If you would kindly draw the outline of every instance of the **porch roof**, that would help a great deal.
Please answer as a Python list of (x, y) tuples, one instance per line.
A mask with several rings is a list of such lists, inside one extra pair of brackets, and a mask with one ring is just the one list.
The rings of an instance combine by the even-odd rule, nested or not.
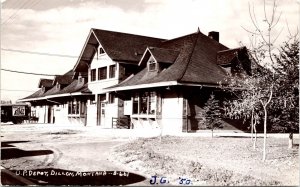
[(67, 86), (62, 89), (58, 89), (57, 87), (54, 87), (45, 93), (42, 92), (42, 89), (39, 90), (33, 94), (29, 96), (19, 100), (20, 101), (27, 101), (42, 100), (46, 100), (50, 98), (54, 98), (70, 96), (87, 95), (92, 95), (91, 91), (88, 89), (87, 82), (86, 84), (78, 82), (78, 80), (74, 80), (71, 84)]

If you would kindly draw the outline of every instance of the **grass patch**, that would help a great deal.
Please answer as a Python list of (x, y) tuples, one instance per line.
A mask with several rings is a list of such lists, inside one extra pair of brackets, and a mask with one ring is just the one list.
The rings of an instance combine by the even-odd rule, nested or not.
[(168, 176), (171, 183), (178, 185), (178, 177), (186, 176), (194, 181), (205, 181), (204, 185), (293, 185), (299, 181), (299, 174), (294, 176), (289, 176), (290, 173), (297, 169), (298, 163), (298, 149), (287, 151), (287, 147), (283, 140), (286, 139), (276, 139), (268, 138), (268, 159), (265, 163), (261, 161), (262, 153), (262, 140), (258, 140), (256, 151), (252, 149), (251, 139), (241, 138), (212, 138), (196, 137), (192, 138), (184, 137), (176, 137), (166, 136), (161, 139), (155, 138), (139, 139), (131, 143), (126, 144), (116, 148), (112, 159), (118, 160), (123, 164), (137, 170), (141, 171), (150, 176)]

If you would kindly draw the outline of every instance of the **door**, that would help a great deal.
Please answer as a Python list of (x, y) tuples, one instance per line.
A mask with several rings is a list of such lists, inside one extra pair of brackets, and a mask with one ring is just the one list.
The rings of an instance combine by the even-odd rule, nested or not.
[(53, 112), (53, 108), (54, 107), (50, 106), (48, 108), (47, 122), (48, 123), (53, 123), (53, 114), (54, 110)]
[(101, 110), (100, 119), (101, 117), (100, 122), (101, 126), (105, 126), (105, 114), (106, 110), (105, 112), (106, 103), (102, 101), (101, 102)]
[(105, 123), (105, 114), (106, 98), (106, 94), (98, 94), (97, 97), (97, 126), (103, 126)]

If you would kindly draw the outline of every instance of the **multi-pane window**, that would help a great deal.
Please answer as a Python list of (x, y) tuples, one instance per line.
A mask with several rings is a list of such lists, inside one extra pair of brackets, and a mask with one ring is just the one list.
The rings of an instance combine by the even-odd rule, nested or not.
[(96, 69), (92, 69), (91, 72), (91, 81), (95, 81), (96, 79)]
[(68, 102), (68, 114), (74, 114), (72, 115), (77, 114), (75, 115), (83, 114), (85, 113), (85, 109), (86, 105), (85, 107), (86, 103), (85, 102), (79, 101), (73, 100), (75, 101), (72, 101)]
[(107, 67), (102, 67), (98, 69), (98, 80), (102, 80), (107, 78)]
[(114, 78), (116, 74), (116, 65), (111, 65), (109, 68), (109, 78)]
[(156, 100), (156, 93), (154, 92), (143, 92), (145, 93), (137, 94), (133, 97), (133, 114), (154, 115), (156, 114), (157, 103)]

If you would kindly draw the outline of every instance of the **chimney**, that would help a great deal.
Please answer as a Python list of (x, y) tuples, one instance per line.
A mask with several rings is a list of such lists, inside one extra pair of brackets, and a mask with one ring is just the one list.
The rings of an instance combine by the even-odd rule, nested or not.
[(212, 31), (208, 33), (208, 37), (209, 37), (217, 41), (218, 43), (219, 41), (219, 32), (213, 31)]

